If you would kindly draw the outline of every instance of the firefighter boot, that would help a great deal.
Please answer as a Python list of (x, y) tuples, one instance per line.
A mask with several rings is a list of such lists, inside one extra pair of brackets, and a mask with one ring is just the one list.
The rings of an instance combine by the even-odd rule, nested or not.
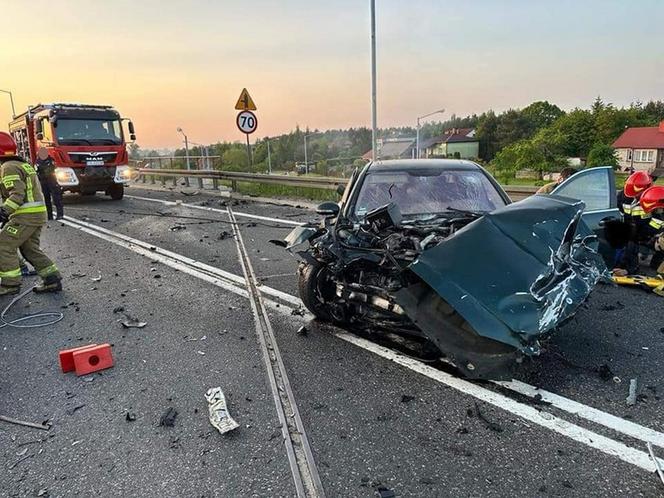
[(0, 285), (0, 297), (5, 296), (18, 294), (20, 291), (20, 285), (18, 286), (10, 286)]
[(61, 276), (49, 275), (44, 278), (42, 284), (34, 287), (33, 290), (36, 293), (53, 293), (62, 291)]

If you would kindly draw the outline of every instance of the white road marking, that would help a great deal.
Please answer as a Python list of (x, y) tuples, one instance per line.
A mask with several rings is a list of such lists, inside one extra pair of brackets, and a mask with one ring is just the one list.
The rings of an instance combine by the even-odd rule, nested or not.
[(564, 397), (516, 380), (498, 382), (494, 383), (510, 390), (532, 398), (540, 394), (542, 401), (550, 403), (557, 408), (585, 419), (604, 426), (639, 440), (664, 448), (664, 434), (651, 429)]
[[(434, 380), (521, 417), (525, 419), (651, 472), (655, 472), (656, 468), (649, 455), (624, 444), (576, 425), (549, 413), (518, 402), (508, 397), (431, 367), (423, 363), (344, 331), (331, 333), (338, 338), (403, 366)], [(155, 246), (110, 230), (66, 216), (64, 224), (163, 263), (229, 291), (248, 298), (242, 277), (199, 262), (176, 253), (158, 248), (150, 249)], [(664, 434), (571, 400), (517, 381), (496, 384), (528, 396), (539, 394), (554, 407), (607, 427), (619, 433), (661, 446)], [(303, 304), (298, 298), (268, 286), (261, 286), (260, 290), (267, 295), (278, 298), (298, 308)], [(277, 312), (289, 315), (291, 311), (266, 298), (266, 303)], [(660, 465), (664, 466), (664, 460), (659, 459)], [(528, 394), (528, 390), (532, 390), (534, 394)], [(201, 268), (192, 270), (191, 266)]]
[[(128, 198), (159, 203), (166, 205), (175, 207), (179, 206), (212, 212), (216, 212), (227, 215), (227, 211), (220, 209), (210, 207), (178, 202), (131, 195), (126, 195), (123, 197)], [(246, 213), (238, 212), (234, 211), (235, 216), (248, 218), (271, 222), (275, 223), (286, 224), (294, 226), (300, 226), (305, 224), (303, 223), (294, 221), (268, 217)]]

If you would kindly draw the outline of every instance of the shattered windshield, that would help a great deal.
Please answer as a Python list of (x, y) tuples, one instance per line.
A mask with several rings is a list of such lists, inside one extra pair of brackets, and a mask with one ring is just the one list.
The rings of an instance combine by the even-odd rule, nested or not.
[(404, 216), (411, 217), (426, 216), (451, 211), (489, 212), (505, 205), (505, 201), (483, 172), (470, 170), (429, 170), (425, 171), (371, 171), (366, 175), (353, 212), (359, 220), (368, 212), (391, 202), (396, 204)]

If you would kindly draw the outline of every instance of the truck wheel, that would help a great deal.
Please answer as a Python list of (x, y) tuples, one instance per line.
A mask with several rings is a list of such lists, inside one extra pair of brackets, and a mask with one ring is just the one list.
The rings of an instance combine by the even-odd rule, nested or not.
[(318, 262), (314, 264), (304, 264), (300, 266), (298, 273), (299, 274), (298, 285), (299, 294), (306, 308), (318, 318), (324, 321), (333, 321), (327, 302), (334, 298), (334, 283), (330, 280), (327, 268)]
[(119, 200), (123, 199), (124, 193), (124, 185), (120, 184), (112, 184), (108, 189), (108, 193), (113, 200)]

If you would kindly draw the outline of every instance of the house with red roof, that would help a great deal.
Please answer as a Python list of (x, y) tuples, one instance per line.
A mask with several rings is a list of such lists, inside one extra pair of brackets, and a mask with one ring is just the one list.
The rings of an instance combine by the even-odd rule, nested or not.
[(664, 120), (655, 127), (635, 127), (626, 129), (623, 133), (611, 146), (615, 149), (619, 165), (620, 171), (644, 171), (651, 172), (656, 169), (660, 169), (664, 167)]
[(420, 157), (433, 158), (448, 158), (475, 159), (479, 157), (479, 140), (475, 135), (475, 129), (471, 128), (456, 128), (447, 130), (440, 136), (424, 141), (420, 146)]

